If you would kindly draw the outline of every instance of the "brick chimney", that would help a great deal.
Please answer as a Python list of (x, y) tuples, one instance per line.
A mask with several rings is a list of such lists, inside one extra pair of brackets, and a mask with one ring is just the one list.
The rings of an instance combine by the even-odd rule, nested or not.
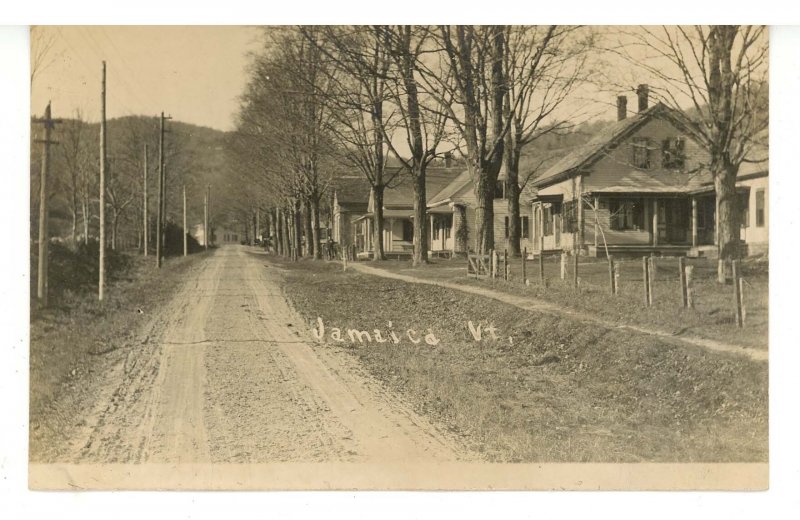
[(637, 87), (638, 107), (638, 111), (641, 112), (647, 110), (648, 106), (649, 86), (646, 84), (641, 84)]
[(618, 121), (621, 121), (627, 118), (627, 97), (623, 95), (617, 97), (617, 117)]
[(444, 155), (445, 167), (449, 169), (452, 165), (452, 153), (448, 151)]

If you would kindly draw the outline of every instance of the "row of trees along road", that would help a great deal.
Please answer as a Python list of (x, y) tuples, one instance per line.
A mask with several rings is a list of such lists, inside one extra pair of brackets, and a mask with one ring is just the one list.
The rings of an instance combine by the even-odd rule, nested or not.
[[(383, 192), (409, 175), (414, 188), (415, 222), (426, 222), (425, 175), (430, 163), (454, 150), (464, 158), (477, 198), (475, 249), (484, 253), (493, 248), (493, 204), (498, 175), (505, 166), (511, 254), (520, 254), (520, 191), (534, 171), (520, 171), (522, 152), (545, 135), (569, 132), (578, 121), (581, 104), (576, 93), (588, 82), (605, 89), (628, 90), (617, 77), (597, 73), (609, 57), (626, 58), (640, 83), (649, 83), (662, 102), (682, 112), (681, 125), (708, 152), (719, 202), (719, 239), (721, 258), (735, 256), (738, 237), (735, 178), (757, 135), (766, 128), (766, 30), (760, 27), (663, 28), (663, 34), (649, 27), (622, 32), (617, 29), (564, 26), (408, 26), (308, 27), (266, 28), (264, 49), (254, 55), (249, 83), (241, 101), (237, 128), (228, 141), (233, 167), (248, 185), (249, 208), (271, 208), (271, 226), (280, 248), (299, 256), (302, 231), (311, 241), (308, 254), (320, 258), (320, 202), (324, 200), (332, 179), (345, 173), (359, 172), (372, 188), (375, 259), (382, 260)], [(427, 262), (427, 226), (414, 226), (414, 264)]]

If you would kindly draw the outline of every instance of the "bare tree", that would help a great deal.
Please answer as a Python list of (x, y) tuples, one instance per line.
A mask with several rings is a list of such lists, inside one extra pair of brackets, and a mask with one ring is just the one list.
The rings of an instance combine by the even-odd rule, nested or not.
[(301, 33), (325, 56), (332, 66), (328, 70), (328, 88), (322, 98), (328, 107), (331, 118), (330, 130), (338, 145), (343, 162), (361, 173), (370, 182), (373, 204), (373, 260), (385, 260), (383, 242), (383, 203), (385, 190), (397, 184), (401, 168), (387, 169), (387, 127), (392, 116), (386, 110), (390, 95), (389, 90), (390, 82), (389, 71), (392, 61), (389, 51), (389, 32), (378, 26), (300, 28)]
[(58, 148), (66, 172), (66, 184), (69, 207), (72, 219), (71, 230), (71, 239), (74, 246), (78, 241), (78, 223), (79, 215), (83, 213), (84, 226), (83, 234), (88, 236), (88, 202), (84, 200), (82, 187), (87, 183), (90, 174), (90, 166), (92, 158), (89, 148), (89, 135), (86, 122), (83, 121), (81, 110), (76, 110), (74, 118), (65, 120), (61, 130), (61, 144)]
[[(494, 247), (493, 221), (494, 217), (493, 204), (497, 179), (503, 160), (505, 135), (508, 129), (508, 122), (504, 117), (504, 102), (508, 87), (505, 76), (504, 57), (507, 50), (506, 28), (501, 26), (442, 26), (431, 32), (435, 42), (433, 51), (438, 54), (418, 61), (421, 76), (426, 83), (428, 92), (439, 97), (450, 119), (460, 134), (466, 147), (467, 167), (473, 182), (476, 199), (476, 250), (484, 254)], [(445, 93), (453, 98), (454, 103), (447, 103), (444, 97)]]
[(509, 212), (509, 247), (511, 254), (517, 256), (521, 255), (520, 196), (522, 190), (535, 170), (529, 170), (523, 179), (520, 178), (520, 161), (524, 148), (545, 135), (564, 132), (573, 128), (579, 109), (572, 109), (569, 114), (556, 114), (574, 91), (589, 76), (585, 67), (587, 51), (592, 45), (591, 32), (574, 26), (514, 26), (507, 29), (508, 50), (505, 54), (505, 65), (508, 88), (504, 106), (505, 116), (511, 127), (505, 137), (506, 194)]
[(30, 30), (31, 60), (30, 77), (31, 87), (33, 84), (37, 75), (52, 65), (56, 58), (52, 53), (56, 39), (52, 33), (48, 32), (47, 28), (39, 26), (33, 26)]
[(446, 107), (453, 101), (450, 95), (433, 97), (425, 90), (419, 66), (429, 38), (428, 27), (395, 26), (382, 29), (388, 34), (386, 41), (393, 64), (393, 80), (389, 82), (388, 89), (393, 103), (398, 109), (398, 128), (410, 152), (410, 157), (406, 158), (397, 150), (388, 131), (392, 126), (383, 124), (385, 139), (393, 154), (410, 174), (413, 180), (414, 200), (413, 265), (426, 264), (429, 240), (428, 228), (425, 224), (427, 216), (426, 174), (428, 165), (435, 159), (440, 144), (448, 138)]
[(272, 205), (291, 215), (288, 220), (279, 219), (286, 229), (291, 228), (292, 250), (299, 255), (303, 228), (300, 207), (305, 206), (308, 214), (307, 251), (316, 258), (321, 258), (320, 235), (320, 205), (327, 188), (330, 166), (330, 141), (325, 130), (330, 126), (329, 115), (326, 105), (321, 102), (326, 93), (329, 74), (324, 68), (328, 66), (322, 59), (317, 47), (293, 30), (285, 30), (276, 34), (267, 43), (265, 50), (254, 58), (250, 82), (242, 98), (236, 134), (238, 141), (231, 143), (231, 150), (238, 154), (244, 169), (259, 178), (258, 183), (269, 193)]
[[(675, 120), (679, 127), (703, 147), (710, 157), (708, 167), (713, 177), (717, 203), (717, 240), (720, 262), (739, 256), (739, 211), (735, 185), (739, 167), (751, 159), (754, 146), (766, 145), (766, 131), (768, 127), (768, 30), (762, 26), (666, 26), (659, 28), (644, 27), (625, 34), (614, 50), (649, 74), (660, 83), (655, 91), (665, 104), (675, 109)], [(725, 274), (721, 267), (720, 278), (724, 282)]]

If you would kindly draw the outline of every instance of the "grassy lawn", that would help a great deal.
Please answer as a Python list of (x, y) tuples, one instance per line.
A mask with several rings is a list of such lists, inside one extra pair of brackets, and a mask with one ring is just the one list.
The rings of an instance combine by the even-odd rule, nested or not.
[(677, 258), (658, 258), (656, 280), (654, 286), (654, 306), (644, 306), (642, 265), (640, 259), (617, 259), (620, 271), (619, 292), (615, 297), (610, 294), (608, 266), (605, 260), (582, 258), (579, 267), (580, 291), (576, 291), (572, 284), (572, 264), (568, 264), (566, 281), (560, 279), (560, 263), (558, 257), (546, 257), (544, 264), (546, 287), (540, 284), (538, 259), (527, 261), (527, 275), (531, 285), (523, 285), (521, 259), (510, 259), (510, 281), (468, 278), (466, 274), (466, 260), (462, 258), (450, 260), (434, 259), (430, 265), (413, 269), (409, 261), (386, 261), (374, 265), (383, 269), (419, 277), (492, 288), (523, 296), (529, 296), (588, 313), (611, 321), (655, 328), (676, 334), (689, 334), (753, 348), (767, 348), (768, 336), (768, 268), (765, 262), (746, 260), (742, 267), (745, 286), (746, 325), (742, 330), (736, 327), (732, 285), (721, 285), (716, 282), (716, 263), (703, 259), (687, 259), (687, 265), (695, 265), (694, 278), (695, 309), (686, 309), (682, 307)]
[[(320, 316), (326, 325), (325, 348), (342, 348), (358, 357), (364, 366), (390, 389), (406, 397), (418, 410), (436, 418), (492, 462), (746, 462), (767, 460), (767, 364), (735, 356), (661, 343), (645, 336), (601, 329), (566, 319), (532, 313), (488, 299), (443, 288), (400, 282), (343, 270), (339, 264), (307, 261), (292, 263), (270, 258), (284, 267), (285, 292), (311, 326)], [(335, 342), (329, 334), (333, 327), (382, 332), (384, 339), (393, 331), (400, 337), (399, 343)], [(440, 342), (435, 346), (412, 343), (404, 334), (408, 328), (427, 333), (429, 328)], [(475, 341), (466, 322), (484, 327), (482, 341)], [(499, 339), (491, 340), (485, 328), (494, 324)], [(446, 267), (420, 269), (441, 276)]]

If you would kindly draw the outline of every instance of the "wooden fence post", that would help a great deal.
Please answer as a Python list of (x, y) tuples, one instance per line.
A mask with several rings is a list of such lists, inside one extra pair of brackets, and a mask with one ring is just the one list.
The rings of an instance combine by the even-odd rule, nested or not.
[(685, 269), (685, 282), (686, 286), (687, 306), (689, 308), (694, 308), (694, 298), (693, 279), (693, 275), (694, 265), (688, 265)]
[(744, 278), (739, 278), (739, 297), (742, 320), (743, 326), (746, 321), (746, 307), (744, 301), (745, 301), (744, 294), (744, 282), (745, 282)]
[(560, 256), (560, 276), (562, 280), (566, 280), (567, 264), (567, 260), (566, 256), (562, 250), (562, 252)]
[(508, 254), (507, 249), (504, 249), (504, 254), (503, 258), (504, 264), (504, 280), (508, 282), (509, 276)]
[(649, 304), (651, 307), (654, 302), (654, 287), (657, 267), (654, 256), (648, 257), (649, 265), (648, 269), (649, 279), (648, 283), (649, 293)]
[(645, 306), (649, 306), (651, 302), (650, 295), (649, 280), (650, 282), (649, 271), (649, 262), (648, 257), (644, 256), (642, 258), (643, 277), (643, 281), (644, 301)]
[(680, 287), (681, 285), (682, 304), (684, 308), (688, 307), (687, 295), (686, 276), (685, 271), (686, 265), (686, 261), (685, 257), (679, 257), (678, 260), (679, 277)]
[(731, 264), (734, 289), (734, 301), (736, 312), (736, 324), (739, 328), (743, 327), (742, 303), (739, 278), (739, 264), (738, 260), (732, 260)]
[(576, 248), (574, 252), (573, 276), (573, 284), (577, 289), (579, 280), (579, 249)]
[(613, 269), (614, 273), (614, 294), (618, 294), (620, 289), (619, 287), (620, 273), (619, 268), (619, 264), (615, 263)]
[(497, 263), (494, 249), (490, 249), (490, 275), (492, 279), (496, 278)]
[(544, 267), (544, 238), (542, 237), (540, 238), (541, 244), (539, 254), (539, 274), (540, 282), (543, 286), (545, 282)]
[(523, 285), (528, 283), (527, 278), (527, 247), (525, 247), (523, 251), (522, 264), (522, 281)]
[(609, 255), (608, 258), (609, 276), (610, 292), (612, 295), (616, 294), (615, 281), (615, 267), (614, 260), (613, 256)]

